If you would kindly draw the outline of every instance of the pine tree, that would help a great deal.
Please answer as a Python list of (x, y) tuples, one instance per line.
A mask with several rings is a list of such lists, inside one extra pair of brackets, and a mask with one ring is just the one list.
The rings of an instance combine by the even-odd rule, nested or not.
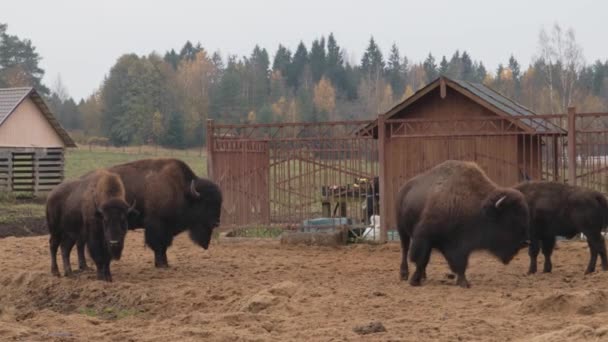
[(405, 72), (404, 67), (401, 63), (401, 59), (398, 47), (394, 43), (391, 49), (391, 53), (389, 57), (387, 71), (387, 77), (388, 81), (391, 86), (391, 91), (397, 94), (401, 94), (405, 88)]
[(291, 51), (283, 46), (284, 45), (279, 44), (279, 46), (275, 55), (272, 67), (272, 71), (279, 71), (284, 78), (288, 77), (288, 70), (292, 61)]
[(465, 50), (462, 55), (460, 60), (462, 68), (462, 71), (461, 78), (466, 81), (474, 81), (475, 77), (475, 71), (473, 62), (468, 54)]
[(308, 52), (303, 42), (300, 42), (294, 55), (292, 61), (291, 67), (288, 73), (288, 85), (296, 89), (300, 86), (302, 79), (301, 79), (305, 69), (308, 64)]
[(463, 77), (463, 64), (460, 56), (460, 52), (457, 50), (450, 59), (447, 73), (449, 77), (451, 77), (455, 79), (462, 79)]
[(312, 44), (309, 56), (309, 60), (312, 76), (313, 82), (317, 83), (325, 73), (326, 61), (325, 40), (323, 37), (319, 40), (314, 40)]
[(43, 95), (49, 95), (50, 91), (42, 82), (44, 71), (39, 65), (41, 58), (30, 40), (26, 39), (23, 40), (14, 35), (6, 34), (7, 24), (0, 24), (0, 86), (12, 87), (31, 86), (35, 87), (37, 91)]
[(439, 70), (439, 74), (442, 75), (447, 75), (449, 64), (444, 54), (440, 63)]
[(175, 70), (176, 70), (180, 61), (180, 57), (173, 48), (171, 51), (167, 52), (164, 57), (165, 62), (169, 63), (173, 68)]
[(429, 53), (423, 64), (423, 68), (426, 74), (426, 82), (429, 83), (436, 79), (438, 77), (438, 73), (437, 66), (435, 60), (435, 59), (431, 53)]
[(344, 74), (344, 65), (343, 54), (335, 39), (333, 33), (330, 33), (327, 43), (326, 70), (326, 74), (332, 83), (336, 85), (344, 90), (345, 75)]

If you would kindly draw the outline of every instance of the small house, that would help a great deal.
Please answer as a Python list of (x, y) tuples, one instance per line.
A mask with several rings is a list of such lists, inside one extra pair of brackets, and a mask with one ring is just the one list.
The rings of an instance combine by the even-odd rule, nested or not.
[(22, 87), (20, 88), (0, 88), (0, 191), (31, 193), (35, 195), (49, 191), (64, 179), (64, 153), (66, 148), (77, 146), (69, 135), (61, 126), (48, 107), (40, 94), (33, 87)]

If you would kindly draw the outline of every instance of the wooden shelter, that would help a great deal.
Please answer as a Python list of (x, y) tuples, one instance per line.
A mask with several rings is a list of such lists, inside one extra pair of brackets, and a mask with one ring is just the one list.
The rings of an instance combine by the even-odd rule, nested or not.
[[(544, 171), (548, 166), (543, 156), (547, 156), (549, 146), (557, 148), (557, 137), (567, 135), (566, 131), (544, 118), (540, 118), (530, 110), (482, 84), (451, 79), (441, 76), (384, 114), (366, 128), (377, 140), (381, 135), (383, 140), (380, 144), (381, 184), (379, 189), (390, 189), (383, 198), (387, 208), (382, 208), (388, 219), (388, 227), (393, 227), (392, 210), (398, 189), (409, 179), (448, 159), (475, 161), (483, 168), (491, 179), (502, 186), (511, 186), (525, 179), (542, 179)], [(558, 173), (557, 158), (550, 167), (553, 173)]]
[(64, 151), (66, 147), (76, 147), (75, 143), (55, 118), (39, 93), (31, 86), (21, 88), (0, 88), (0, 191), (23, 192), (37, 194), (49, 191), (64, 179)]

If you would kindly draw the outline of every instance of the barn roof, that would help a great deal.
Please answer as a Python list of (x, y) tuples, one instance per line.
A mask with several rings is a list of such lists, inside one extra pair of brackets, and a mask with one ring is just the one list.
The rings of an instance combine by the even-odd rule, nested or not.
[(64, 128), (60, 124), (54, 116), (39, 93), (32, 87), (21, 87), (17, 88), (0, 88), (0, 127), (6, 120), (25, 99), (29, 97), (36, 105), (62, 140), (67, 147), (76, 147), (75, 143)]
[[(441, 76), (436, 79), (385, 113), (385, 119), (388, 120), (419, 99), (431, 91), (439, 87), (442, 82), (448, 87), (457, 91), (470, 99), (487, 108), (499, 115), (518, 117), (519, 126), (526, 131), (533, 132), (559, 132), (565, 134), (565, 130), (558, 126), (543, 118), (534, 117), (536, 113), (522, 105), (506, 97), (494, 90), (480, 83), (468, 82), (469, 81), (451, 79), (444, 76)], [(377, 121), (368, 126), (364, 130), (374, 129), (377, 125)], [(530, 119), (520, 117), (524, 116), (530, 116)]]

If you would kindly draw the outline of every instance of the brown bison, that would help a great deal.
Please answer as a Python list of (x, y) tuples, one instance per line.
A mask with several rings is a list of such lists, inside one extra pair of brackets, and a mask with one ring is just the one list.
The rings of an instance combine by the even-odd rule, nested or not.
[(145, 231), (145, 243), (155, 252), (155, 267), (169, 267), (166, 252), (174, 237), (187, 229), (191, 239), (205, 249), (209, 247), (213, 229), (220, 224), (220, 219), (222, 200), (222, 195), (218, 186), (209, 180), (197, 177), (193, 171), (182, 160), (164, 159), (145, 159), (113, 166), (109, 170), (119, 175), (125, 185), (127, 200), (136, 201), (138, 210), (140, 214), (136, 220), (130, 221), (130, 229), (143, 227)]
[(493, 183), (475, 163), (458, 161), (446, 161), (408, 181), (400, 190), (397, 197), (396, 208), (398, 231), (401, 240), (402, 258), (400, 273), (402, 279), (407, 281), (409, 274), (407, 258), (411, 240), (410, 260), (417, 265), (410, 281), (411, 286), (419, 286), (426, 277), (426, 268), (432, 249), (438, 249), (448, 262), (450, 268), (457, 276), (457, 286), (470, 287), (465, 275), (469, 256), (474, 250), (487, 250), (496, 256), (505, 264), (509, 263), (527, 241), (529, 220), (528, 208), (523, 195), (519, 191), (500, 187)]
[(58, 248), (61, 244), (64, 273), (67, 277), (72, 274), (69, 256), (74, 244), (78, 244), (79, 269), (87, 269), (84, 253), (84, 246), (86, 245), (92, 258), (96, 264), (98, 280), (112, 281), (110, 263), (112, 259), (116, 260), (120, 259), (128, 226), (128, 218), (138, 215), (133, 205), (129, 206), (125, 200), (125, 193), (124, 186), (119, 176), (105, 170), (97, 170), (80, 179), (62, 183), (49, 194), (46, 206), (46, 218), (50, 234), (51, 272), (55, 275), (59, 276), (59, 271), (56, 258)]
[(572, 238), (578, 233), (585, 233), (590, 250), (590, 259), (585, 274), (594, 273), (599, 253), (603, 270), (608, 270), (608, 263), (605, 242), (601, 232), (608, 224), (608, 203), (603, 194), (580, 187), (556, 182), (538, 181), (522, 183), (514, 187), (525, 195), (530, 211), (530, 232), (531, 242), (529, 248), (530, 264), (528, 273), (532, 274), (537, 272), (537, 257), (541, 248), (544, 256), (544, 265), (543, 272), (552, 272), (551, 254), (554, 248), (557, 236)]

